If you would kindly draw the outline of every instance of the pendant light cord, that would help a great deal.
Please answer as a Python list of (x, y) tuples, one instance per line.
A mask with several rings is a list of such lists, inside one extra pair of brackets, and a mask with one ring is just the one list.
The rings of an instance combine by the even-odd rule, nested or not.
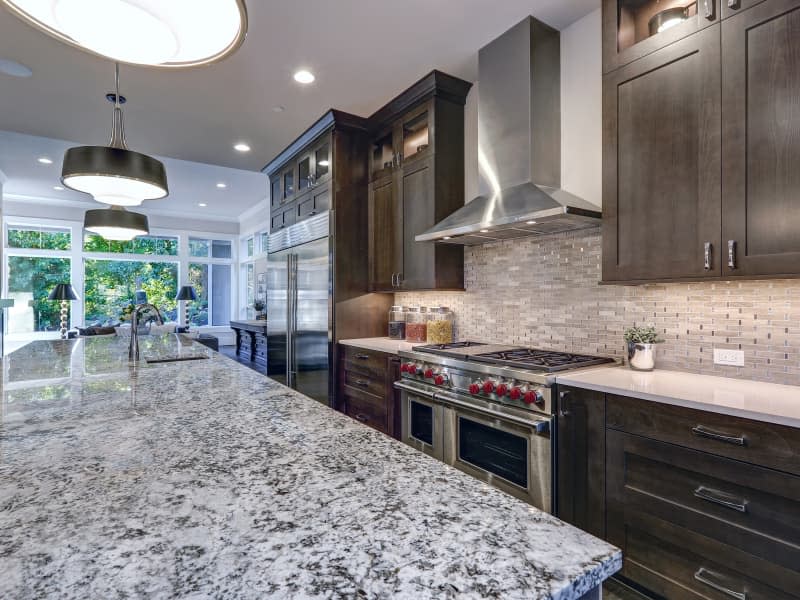
[(115, 95), (112, 128), (112, 132), (109, 144), (110, 147), (122, 149), (128, 149), (125, 138), (123, 117), (120, 99), (119, 80), (119, 63), (115, 63)]

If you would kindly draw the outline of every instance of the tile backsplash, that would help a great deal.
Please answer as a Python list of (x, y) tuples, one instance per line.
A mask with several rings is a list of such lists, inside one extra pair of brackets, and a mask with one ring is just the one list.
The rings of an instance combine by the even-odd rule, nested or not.
[[(465, 248), (465, 292), (397, 293), (397, 304), (446, 305), (456, 312), (456, 338), (503, 342), (559, 350), (624, 357), (623, 329), (631, 325), (654, 324), (666, 342), (658, 345), (658, 368), (800, 385), (800, 280), (774, 280), (655, 284), (639, 286), (601, 285), (601, 238), (598, 230), (585, 230), (538, 239), (534, 238)], [(740, 349), (744, 351), (745, 367), (720, 366), (713, 363), (713, 348)]]

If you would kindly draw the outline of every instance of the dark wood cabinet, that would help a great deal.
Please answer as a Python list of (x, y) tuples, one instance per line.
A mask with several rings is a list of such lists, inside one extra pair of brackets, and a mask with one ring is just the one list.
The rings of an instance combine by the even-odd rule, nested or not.
[(800, 0), (766, 0), (725, 20), (722, 25), (722, 112), (723, 134), (722, 155), (723, 273), (725, 277), (779, 275), (796, 276), (800, 271), (800, 131)]
[(556, 448), (557, 480), (557, 491), (556, 504), (558, 517), (600, 538), (605, 538), (605, 397), (604, 393), (561, 386), (559, 390), (558, 399)]
[(464, 146), (463, 107), (471, 84), (439, 72), (435, 70), (371, 116), (369, 120), (373, 134), (370, 153), (369, 234), (371, 282), (373, 291), (463, 289), (463, 247), (416, 242), (415, 237), (464, 205)]
[[(800, 155), (800, 0), (727, 0), (715, 9), (720, 22), (692, 29), (686, 21), (629, 47), (657, 44), (651, 51), (614, 62), (603, 83), (603, 280), (607, 282), (632, 282), (788, 276), (800, 276), (800, 170), (796, 169)], [(617, 1), (604, 3), (604, 53), (606, 60), (620, 33), (611, 27), (617, 21)], [(683, 32), (675, 41), (667, 35), (679, 30)], [(631, 0), (626, 4), (643, 6), (648, 3)]]
[(800, 475), (800, 431), (792, 428), (618, 396), (606, 396), (606, 539), (623, 550), (624, 564), (621, 575), (636, 584), (665, 598), (720, 598), (777, 599), (800, 598)]
[(713, 26), (604, 76), (603, 229), (603, 279), (607, 281), (628, 281), (720, 276), (720, 111), (719, 26)]
[(349, 416), (386, 434), (399, 439), (399, 404), (400, 400), (398, 391), (394, 389), (394, 382), (399, 379), (399, 358), (391, 354), (358, 348), (346, 345), (340, 345), (339, 386), (336, 408)]

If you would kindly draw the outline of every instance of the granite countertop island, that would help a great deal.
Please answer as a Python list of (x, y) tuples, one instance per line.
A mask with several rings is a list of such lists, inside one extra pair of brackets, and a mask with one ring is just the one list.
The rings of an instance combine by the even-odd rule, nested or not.
[[(33, 342), (2, 359), (2, 421), (0, 435), (0, 597), (9, 598), (351, 598), (581, 598), (622, 566), (618, 549), (272, 381), (180, 335), (140, 340), (143, 360), (129, 363), (125, 341), (115, 337)], [(179, 356), (190, 361), (156, 364), (145, 360)]]

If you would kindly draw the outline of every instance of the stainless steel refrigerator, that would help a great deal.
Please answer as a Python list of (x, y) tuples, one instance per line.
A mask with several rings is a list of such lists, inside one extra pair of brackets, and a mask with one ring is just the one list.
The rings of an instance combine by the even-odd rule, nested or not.
[(267, 376), (323, 403), (330, 404), (333, 392), (329, 371), (332, 354), (331, 349), (333, 326), (333, 275), (329, 212), (324, 213), (276, 233), (270, 236), (267, 269)]

